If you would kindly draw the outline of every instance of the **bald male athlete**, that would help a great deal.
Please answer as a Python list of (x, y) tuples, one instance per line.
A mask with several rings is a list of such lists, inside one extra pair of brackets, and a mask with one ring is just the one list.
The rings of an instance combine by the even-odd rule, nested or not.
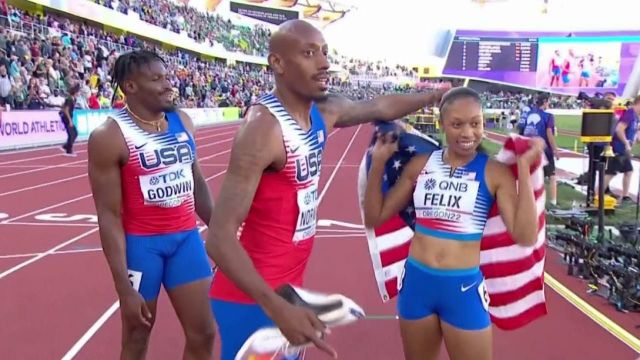
[[(220, 332), (222, 347), (222, 360), (232, 360), (246, 339), (258, 329), (275, 323), (293, 346), (311, 342), (332, 356), (336, 356), (335, 350), (323, 341), (324, 326), (313, 313), (285, 302), (274, 290), (284, 284), (302, 285), (304, 271), (311, 252), (315, 234), (319, 179), (323, 152), (329, 131), (338, 127), (347, 127), (377, 120), (392, 121), (438, 101), (446, 89), (435, 93), (381, 96), (371, 101), (353, 102), (343, 97), (327, 95), (329, 75), (328, 48), (321, 32), (304, 20), (287, 21), (271, 36), (268, 60), (275, 77), (276, 86), (273, 92), (262, 97), (247, 111), (245, 124), (239, 129), (233, 144), (230, 162), (211, 219), (206, 248), (217, 267), (210, 293), (212, 307)], [(242, 224), (238, 242), (237, 235)]]

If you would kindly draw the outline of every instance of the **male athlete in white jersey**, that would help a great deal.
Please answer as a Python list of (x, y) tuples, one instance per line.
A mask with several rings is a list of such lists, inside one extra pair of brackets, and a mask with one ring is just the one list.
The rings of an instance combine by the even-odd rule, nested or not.
[(182, 325), (186, 340), (184, 359), (210, 359), (212, 355), (215, 327), (207, 296), (211, 275), (211, 268), (196, 223), (196, 213), (205, 223), (210, 219), (213, 203), (206, 183), (198, 166), (194, 137), (194, 125), (187, 115), (173, 108), (173, 94), (163, 60), (154, 53), (146, 51), (134, 51), (120, 56), (114, 65), (113, 80), (126, 96), (126, 108), (115, 111), (106, 122), (92, 132), (88, 143), (89, 173), (99, 223), (102, 246), (109, 265), (120, 302), (122, 321), (122, 340), (121, 359), (139, 359), (145, 357), (151, 329), (155, 320), (157, 299), (162, 283), (165, 288)]
[[(262, 97), (246, 112), (246, 122), (238, 132), (233, 145), (230, 162), (210, 224), (206, 249), (219, 268), (213, 280), (210, 296), (222, 342), (222, 360), (232, 360), (246, 339), (259, 328), (275, 323), (290, 342), (295, 345), (311, 342), (329, 354), (335, 355), (335, 351), (320, 338), (324, 326), (311, 311), (291, 305), (273, 291), (283, 284), (301, 285), (315, 235), (318, 186), (322, 155), (328, 135), (334, 128), (352, 126), (378, 120), (394, 120), (439, 101), (444, 92), (383, 96), (371, 101), (353, 102), (339, 96), (327, 96), (329, 75), (328, 48), (321, 32), (305, 21), (295, 20), (283, 24), (270, 40), (269, 64), (275, 76), (276, 86), (273, 92)], [(237, 234), (242, 224), (239, 240)]]

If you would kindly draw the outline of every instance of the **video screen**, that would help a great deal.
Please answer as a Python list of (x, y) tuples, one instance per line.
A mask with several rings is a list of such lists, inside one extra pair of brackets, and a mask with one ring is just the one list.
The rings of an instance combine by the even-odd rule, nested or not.
[(455, 35), (448, 52), (443, 74), (489, 80), (560, 93), (575, 94), (581, 91), (589, 93), (611, 91), (621, 95), (638, 56), (640, 55), (640, 32), (559, 33), (507, 32), (490, 32), (459, 30)]
[(599, 88), (607, 90), (616, 90), (619, 80), (621, 52), (622, 44), (618, 42), (599, 42), (595, 43), (568, 41), (573, 39), (560, 39), (561, 41), (540, 42), (538, 52), (538, 70), (536, 74), (536, 87), (557, 90), (564, 88), (573, 88), (579, 91), (583, 89)]

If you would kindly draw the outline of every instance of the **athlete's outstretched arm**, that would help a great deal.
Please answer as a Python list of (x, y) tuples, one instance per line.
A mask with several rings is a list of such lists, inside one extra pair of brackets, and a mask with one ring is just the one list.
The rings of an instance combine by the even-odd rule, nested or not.
[(496, 201), (507, 230), (511, 235), (516, 243), (525, 246), (534, 246), (538, 236), (538, 221), (537, 208), (531, 181), (530, 167), (541, 155), (544, 144), (540, 139), (536, 139), (531, 149), (517, 158), (518, 172), (518, 179), (516, 180), (507, 166), (491, 161), (485, 171), (490, 182), (496, 185)]
[(277, 158), (282, 149), (282, 136), (276, 119), (265, 109), (259, 106), (254, 106), (248, 111), (246, 124), (236, 134), (226, 175), (224, 179), (211, 217), (206, 247), (208, 254), (219, 268), (240, 289), (256, 301), (273, 320), (292, 344), (299, 345), (310, 341), (329, 354), (334, 355), (334, 351), (317, 335), (317, 331), (324, 331), (324, 326), (311, 311), (291, 305), (274, 292), (256, 270), (249, 256), (237, 239), (237, 232), (249, 211), (262, 174)]
[[(195, 207), (196, 213), (205, 224), (208, 224), (212, 214), (214, 203), (209, 188), (203, 175), (199, 163), (198, 158), (196, 157), (193, 164), (194, 191)], [(178, 111), (179, 114), (185, 127), (195, 139), (195, 127), (191, 118), (187, 114), (182, 111)]]
[(400, 177), (386, 195), (382, 195), (382, 183), (385, 165), (388, 160), (397, 149), (397, 142), (390, 141), (390, 137), (380, 135), (373, 149), (370, 168), (365, 191), (363, 211), (364, 215), (364, 225), (369, 228), (375, 228), (383, 223), (403, 209), (411, 199), (415, 181), (419, 173), (426, 163), (426, 156), (422, 155), (413, 157), (405, 167)]
[(368, 101), (352, 101), (342, 96), (331, 95), (325, 100), (319, 103), (318, 106), (327, 121), (335, 127), (347, 127), (379, 120), (382, 121), (393, 121), (410, 114), (427, 106), (437, 104), (448, 89), (440, 89), (434, 92), (426, 93), (400, 94), (384, 95)]
[[(128, 317), (133, 323), (139, 322), (151, 327), (150, 320), (151, 314), (144, 303), (133, 287), (129, 279), (127, 267), (125, 237), (121, 215), (122, 201), (121, 178), (120, 166), (123, 161), (122, 149), (127, 148), (114, 120), (109, 120), (92, 132), (88, 141), (88, 173), (97, 214), (102, 247), (110, 269), (119, 299), (128, 299), (132, 301), (123, 301), (122, 307)], [(122, 139), (120, 145), (117, 139)]]

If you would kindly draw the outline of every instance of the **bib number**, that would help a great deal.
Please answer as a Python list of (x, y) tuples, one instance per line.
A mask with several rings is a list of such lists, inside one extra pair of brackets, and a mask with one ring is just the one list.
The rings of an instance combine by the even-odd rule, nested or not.
[(485, 281), (483, 280), (477, 289), (483, 306), (486, 312), (487, 310), (488, 312), (490, 300), (489, 295), (486, 289)]
[(299, 211), (295, 232), (293, 238), (293, 242), (305, 240), (315, 235), (316, 230), (317, 206), (318, 197), (317, 184), (315, 181), (312, 185), (307, 188), (299, 190), (297, 193), (297, 200)]
[(405, 275), (406, 269), (406, 263), (402, 268), (402, 269), (401, 273), (399, 277), (397, 277), (397, 287), (398, 293), (400, 293), (404, 284)]
[(139, 291), (142, 278), (142, 272), (130, 270), (128, 270), (128, 278), (131, 285), (136, 291)]
[(150, 205), (168, 208), (180, 206), (184, 201), (192, 196), (194, 191), (192, 170), (191, 166), (181, 165), (169, 167), (158, 173), (140, 176), (139, 181), (145, 205)]
[(468, 174), (474, 177), (470, 179), (446, 177), (438, 174), (430, 173), (419, 176), (414, 194), (414, 202), (417, 218), (437, 219), (437, 220), (463, 224), (472, 224), (472, 218), (479, 187), (479, 182), (475, 180), (475, 174)]

